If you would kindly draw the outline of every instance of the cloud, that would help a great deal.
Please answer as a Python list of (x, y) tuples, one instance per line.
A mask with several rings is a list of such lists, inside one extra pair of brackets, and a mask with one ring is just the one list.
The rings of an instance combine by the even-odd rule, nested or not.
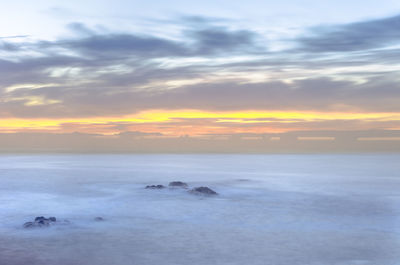
[(54, 45), (65, 48), (69, 50), (78, 52), (84, 56), (101, 56), (114, 58), (139, 57), (152, 58), (183, 56), (188, 52), (184, 46), (176, 42), (160, 38), (149, 36), (141, 36), (129, 34), (108, 34), (106, 35), (94, 35), (74, 40), (67, 40), (49, 44), (50, 45)]
[(4, 51), (11, 52), (17, 51), (19, 50), (19, 46), (13, 43), (7, 42), (3, 40), (1, 40), (5, 38), (0, 38), (0, 51)]
[(0, 36), (0, 39), (21, 39), (30, 37), (30, 35), (16, 35), (12, 36)]
[(296, 40), (304, 51), (311, 52), (342, 52), (359, 51), (380, 48), (400, 43), (400, 15), (392, 17), (365, 21), (341, 25), (322, 26), (316, 27), (311, 30), (311, 35), (301, 37)]
[(183, 15), (177, 20), (173, 20), (170, 22), (181, 24), (189, 24), (187, 23), (194, 25), (198, 27), (201, 26), (213, 25), (216, 23), (232, 22), (232, 20), (230, 19), (218, 17), (203, 16), (189, 15)]
[(186, 35), (191, 38), (190, 39), (194, 40), (194, 44), (196, 47), (194, 53), (199, 55), (222, 54), (230, 53), (234, 52), (247, 53), (256, 52), (256, 51), (260, 52), (263, 50), (255, 45), (257, 35), (253, 32), (245, 30), (230, 31), (223, 27), (210, 27), (204, 29), (187, 31)]
[(113, 59), (128, 58), (138, 58), (145, 59), (169, 57), (219, 56), (236, 53), (261, 52), (265, 50), (256, 44), (257, 34), (247, 30), (231, 30), (225, 27), (217, 26), (208, 24), (201, 27), (194, 27), (186, 29), (182, 32), (182, 38), (180, 41), (149, 35), (142, 34), (99, 32), (91, 29), (82, 23), (76, 22), (68, 24), (68, 28), (77, 33), (80, 37), (73, 39), (67, 39), (55, 41), (43, 41), (37, 44), (33, 49), (57, 49), (61, 48), (71, 52), (75, 52), (85, 57), (93, 58), (104, 57)]
[[(24, 42), (0, 41), (0, 47), (6, 43), (11, 57), (0, 57), (0, 117), (80, 117), (122, 115), (153, 109), (250, 110), (279, 110), (399, 112), (400, 91), (397, 62), (400, 52), (395, 49), (352, 54), (345, 53), (353, 48), (344, 46), (339, 49), (324, 43), (357, 36), (357, 49), (387, 45), (396, 40), (397, 32), (392, 25), (397, 23), (398, 17), (326, 27), (314, 31), (314, 36), (299, 38), (298, 42), (303, 46), (303, 50), (289, 50), (277, 52), (266, 52), (258, 34), (248, 30), (233, 30), (226, 26), (213, 24), (215, 19), (198, 17), (184, 18), (192, 22), (183, 29), (179, 38), (171, 38), (127, 32), (111, 32), (94, 30), (81, 23), (73, 23), (68, 26), (77, 36), (51, 41)], [(314, 51), (336, 51), (335, 58), (330, 57)], [(368, 33), (368, 29), (376, 29), (374, 33)], [(237, 57), (235, 62), (229, 61)]]
[(91, 35), (95, 35), (96, 33), (96, 32), (88, 27), (83, 23), (77, 22), (72, 22), (67, 25), (67, 28), (76, 33), (80, 35), (86, 35), (90, 36)]
[[(116, 84), (110, 83), (109, 77), (104, 84), (100, 80), (86, 84), (83, 89), (81, 85), (73, 86), (68, 84), (53, 87), (23, 88), (6, 93), (8, 98), (13, 99), (0, 105), (0, 113), (20, 117), (79, 117), (125, 115), (149, 109), (196, 109), (220, 111), (261, 110), (332, 111), (368, 112), (400, 112), (400, 107), (398, 103), (400, 99), (400, 88), (397, 81), (380, 78), (370, 79), (367, 83), (359, 84), (349, 81), (337, 81), (327, 78), (312, 78), (295, 81), (289, 84), (281, 81), (276, 81), (257, 83), (224, 82), (214, 83), (204, 83), (182, 86), (173, 89), (152, 91), (147, 89), (132, 88), (129, 82), (122, 83), (117, 79)], [(26, 104), (32, 98), (43, 98), (43, 102), (59, 102), (54, 104), (31, 106)]]

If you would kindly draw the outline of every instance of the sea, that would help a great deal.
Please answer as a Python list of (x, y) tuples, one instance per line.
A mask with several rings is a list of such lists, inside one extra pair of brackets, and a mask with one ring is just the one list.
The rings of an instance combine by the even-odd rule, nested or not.
[[(0, 158), (0, 265), (211, 265), (400, 265), (400, 154), (168, 154), (2, 154)], [(36, 216), (56, 217), (58, 222), (48, 227), (24, 228), (23, 223), (34, 220)], [(190, 189), (201, 186), (208, 187), (217, 192), (216, 197), (190, 193)], [(185, 181), (190, 188), (167, 188), (170, 181)], [(145, 189), (147, 185), (165, 185), (165, 189)], [(96, 221), (95, 217), (101, 217), (103, 221)]]

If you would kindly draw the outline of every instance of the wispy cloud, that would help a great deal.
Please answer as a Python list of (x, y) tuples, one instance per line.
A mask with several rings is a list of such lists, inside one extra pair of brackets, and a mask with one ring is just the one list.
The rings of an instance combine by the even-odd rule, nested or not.
[(303, 49), (309, 52), (340, 52), (361, 51), (371, 49), (381, 48), (400, 44), (400, 16), (398, 15), (388, 18), (371, 20), (341, 25), (335, 25), (319, 26), (312, 29), (309, 35), (298, 38), (299, 43)]

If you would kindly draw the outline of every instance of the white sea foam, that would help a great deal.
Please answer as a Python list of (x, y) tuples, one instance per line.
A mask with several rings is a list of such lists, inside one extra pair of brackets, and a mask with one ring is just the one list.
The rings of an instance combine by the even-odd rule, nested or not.
[[(271, 264), (350, 265), (354, 264), (383, 265), (400, 264), (400, 203), (400, 155), (48, 155), (16, 156), (2, 155), (0, 161), (0, 264), (88, 265), (157, 264)], [(194, 196), (183, 189), (146, 190), (145, 186), (151, 184), (167, 184), (175, 180), (185, 181), (191, 186), (207, 186), (221, 194), (215, 197)], [(23, 229), (22, 224), (41, 215), (67, 219), (72, 223), (41, 229)], [(99, 215), (106, 220), (98, 223), (93, 219)]]

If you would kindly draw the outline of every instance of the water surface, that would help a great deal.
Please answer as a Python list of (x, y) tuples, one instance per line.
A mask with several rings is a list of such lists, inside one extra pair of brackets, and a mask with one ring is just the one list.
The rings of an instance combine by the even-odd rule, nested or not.
[[(186, 264), (249, 264), (294, 265), (298, 264), (323, 265), (350, 265), (354, 264), (383, 265), (400, 264), (400, 231), (399, 226), (400, 206), (400, 155), (1, 155), (0, 163), (0, 264), (85, 265), (135, 264), (142, 265), (169, 264), (173, 265)], [(185, 181), (191, 186), (209, 186), (221, 195), (212, 198), (192, 195), (181, 189), (149, 190), (143, 188), (149, 184), (166, 184), (175, 180)], [(46, 229), (23, 230), (22, 223), (41, 215), (70, 220), (70, 225), (59, 225)], [(94, 222), (96, 216), (104, 217), (105, 222)]]

